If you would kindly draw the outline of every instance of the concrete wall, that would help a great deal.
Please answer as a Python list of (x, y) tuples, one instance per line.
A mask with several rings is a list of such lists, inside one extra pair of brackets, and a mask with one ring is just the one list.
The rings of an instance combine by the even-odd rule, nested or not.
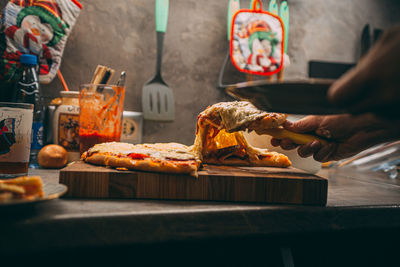
[[(211, 104), (229, 99), (224, 93), (216, 89), (217, 77), (228, 48), (226, 38), (226, 17), (228, 0), (171, 0), (167, 33), (164, 40), (163, 69), (164, 79), (173, 90), (176, 103), (176, 121), (169, 123), (144, 122), (144, 142), (159, 142), (174, 141), (191, 144), (194, 138), (195, 123), (198, 113)], [(84, 7), (65, 49), (61, 70), (71, 90), (77, 90), (80, 84), (89, 82), (97, 64), (103, 64), (114, 68), (119, 72), (127, 70), (127, 86), (125, 110), (141, 111), (141, 91), (143, 84), (153, 76), (155, 69), (156, 45), (154, 15), (154, 0), (87, 0), (82, 2)], [(312, 59), (345, 62), (354, 62), (358, 59), (361, 30), (366, 23), (370, 23), (372, 27), (386, 28), (395, 23), (400, 23), (400, 0), (289, 0), (290, 14), (289, 53), (292, 64), (286, 73), (285, 79), (289, 80), (307, 77), (307, 62)], [(43, 86), (47, 100), (59, 96), (59, 92), (62, 88), (60, 82), (56, 79), (49, 85)], [(244, 81), (245, 77), (231, 69), (225, 78), (225, 82)], [(242, 7), (249, 7), (249, 1), (241, 0)], [(1, 0), (3, 7), (7, 1)]]

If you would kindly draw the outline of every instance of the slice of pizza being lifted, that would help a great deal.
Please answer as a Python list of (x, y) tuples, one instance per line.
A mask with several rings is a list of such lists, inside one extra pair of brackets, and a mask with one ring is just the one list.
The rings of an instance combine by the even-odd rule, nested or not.
[(260, 111), (250, 103), (245, 101), (236, 101), (232, 102), (220, 102), (209, 107), (199, 114), (197, 123), (195, 143), (192, 147), (192, 151), (200, 158), (203, 163), (226, 165), (284, 167), (290, 167), (291, 163), (288, 157), (282, 154), (264, 149), (256, 148), (250, 145), (245, 138), (242, 131), (246, 130), (260, 132), (261, 130), (277, 128), (285, 122), (287, 115), (276, 113), (271, 113)]

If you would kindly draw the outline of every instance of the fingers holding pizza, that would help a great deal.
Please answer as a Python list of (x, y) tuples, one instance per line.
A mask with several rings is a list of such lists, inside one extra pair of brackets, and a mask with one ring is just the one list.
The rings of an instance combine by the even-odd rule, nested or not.
[(306, 142), (297, 142), (289, 136), (288, 138), (281, 138), (277, 136), (270, 141), (273, 146), (280, 146), (284, 149), (288, 150), (298, 148), (298, 154), (302, 157), (306, 157), (313, 156), (315, 160), (322, 162), (334, 160), (338, 160), (350, 157), (374, 145), (384, 142), (394, 140), (400, 136), (400, 131), (397, 126), (399, 122), (395, 123), (391, 120), (383, 119), (371, 113), (356, 115), (347, 114), (323, 116), (308, 116), (294, 123), (286, 122), (282, 126), (287, 130), (296, 133), (302, 133), (314, 134), (322, 138), (315, 138)]

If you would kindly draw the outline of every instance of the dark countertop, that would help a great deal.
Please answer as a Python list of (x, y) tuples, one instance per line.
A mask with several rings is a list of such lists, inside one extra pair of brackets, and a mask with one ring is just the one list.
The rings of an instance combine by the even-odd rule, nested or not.
[[(34, 205), (22, 205), (9, 208), (3, 206), (0, 224), (0, 253), (18, 254), (22, 251), (36, 252), (47, 251), (66, 251), (81, 248), (120, 248), (128, 246), (174, 244), (199, 244), (213, 240), (213, 244), (226, 243), (234, 244), (238, 240), (250, 240), (251, 244), (272, 240), (279, 243), (284, 239), (288, 243), (301, 237), (317, 238), (322, 235), (337, 237), (346, 233), (375, 235), (379, 238), (394, 237), (400, 230), (400, 181), (386, 178), (373, 178), (360, 176), (355, 177), (329, 177), (328, 202), (326, 207), (290, 205), (274, 205), (218, 202), (138, 200), (128, 200), (72, 199), (62, 198), (44, 202)], [(59, 170), (30, 170), (31, 175), (41, 175), (45, 183), (58, 183)], [(320, 175), (327, 176), (327, 172), (323, 170)]]

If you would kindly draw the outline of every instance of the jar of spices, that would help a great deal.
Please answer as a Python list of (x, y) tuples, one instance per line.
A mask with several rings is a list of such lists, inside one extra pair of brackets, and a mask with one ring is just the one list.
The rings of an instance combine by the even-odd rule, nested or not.
[(54, 143), (64, 147), (68, 153), (68, 162), (75, 161), (80, 159), (79, 146), (79, 91), (61, 91), (61, 104), (56, 109), (54, 113), (53, 120), (53, 141)]

